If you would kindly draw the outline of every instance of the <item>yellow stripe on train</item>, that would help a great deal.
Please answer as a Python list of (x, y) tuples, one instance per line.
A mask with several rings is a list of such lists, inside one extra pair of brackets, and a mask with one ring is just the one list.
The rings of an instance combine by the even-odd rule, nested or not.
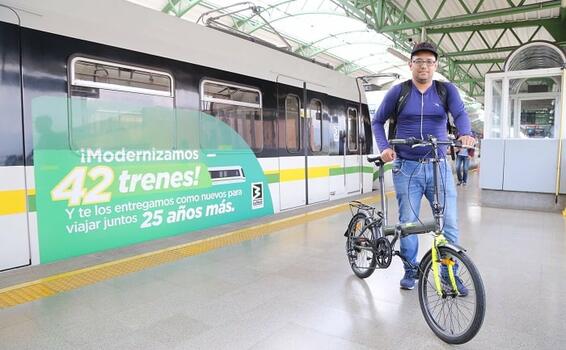
[(299, 168), (295, 169), (289, 169), (281, 170), (280, 173), (280, 182), (296, 181), (297, 180), (305, 179), (305, 172), (304, 168)]
[(308, 170), (308, 175), (309, 179), (327, 177), (329, 177), (330, 167), (326, 166), (322, 166), (324, 167), (309, 167)]
[[(280, 182), (285, 182), (301, 180), (305, 180), (305, 172), (304, 168), (297, 168), (293, 169), (283, 169), (279, 172), (280, 176)], [(334, 166), (330, 166), (308, 167), (308, 175), (309, 179), (329, 177), (331, 168), (339, 168), (339, 166), (332, 165)], [(276, 174), (278, 172), (269, 171), (269, 172), (265, 172), (266, 176), (268, 173), (272, 174)]]
[[(12, 190), (10, 191), (0, 191), (0, 215), (7, 215), (11, 214), (22, 213), (26, 211), (26, 190)], [(35, 189), (33, 192), (35, 193)]]

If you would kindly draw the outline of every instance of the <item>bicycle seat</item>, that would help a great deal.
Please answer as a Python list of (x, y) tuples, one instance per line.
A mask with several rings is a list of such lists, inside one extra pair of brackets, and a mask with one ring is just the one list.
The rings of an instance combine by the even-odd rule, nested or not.
[(384, 163), (381, 157), (381, 155), (368, 155), (367, 158), (368, 162), (372, 163), (376, 163), (376, 165), (383, 165)]

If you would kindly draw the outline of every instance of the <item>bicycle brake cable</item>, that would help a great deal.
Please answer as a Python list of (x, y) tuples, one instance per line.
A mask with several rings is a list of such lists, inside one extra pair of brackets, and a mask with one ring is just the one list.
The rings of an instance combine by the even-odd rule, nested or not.
[[(419, 162), (418, 166), (414, 168), (410, 176), (409, 177), (408, 183), (407, 194), (409, 206), (414, 216), (420, 224), (424, 226), (424, 223), (420, 220), (419, 213), (416, 213), (414, 208), (411, 202), (411, 198), (409, 194), (409, 192), (411, 181), (414, 175), (417, 170), (421, 171), (422, 169), (420, 168), (424, 165), (423, 164)], [(426, 173), (425, 171), (425, 175), (426, 177)]]

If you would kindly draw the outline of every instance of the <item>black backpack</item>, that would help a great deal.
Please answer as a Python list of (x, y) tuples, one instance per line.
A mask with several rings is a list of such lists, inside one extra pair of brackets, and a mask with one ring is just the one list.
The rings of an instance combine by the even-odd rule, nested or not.
[[(398, 116), (405, 106), (406, 105), (408, 96), (411, 90), (412, 84), (412, 80), (405, 80), (401, 85), (401, 90), (394, 109), (394, 114), (389, 117), (388, 140), (395, 138), (397, 120)], [(447, 103), (448, 93), (446, 83), (437, 80), (433, 80), (438, 95), (445, 110), (447, 110)], [(453, 127), (448, 117), (447, 124), (448, 133), (451, 134), (453, 133)]]

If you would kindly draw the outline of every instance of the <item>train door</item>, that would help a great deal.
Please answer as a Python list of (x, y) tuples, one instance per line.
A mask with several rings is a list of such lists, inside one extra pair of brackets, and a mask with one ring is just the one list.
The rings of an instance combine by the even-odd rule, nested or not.
[(362, 146), (360, 142), (360, 130), (361, 126), (360, 118), (360, 114), (357, 108), (350, 106), (347, 108), (346, 123), (346, 144), (344, 156), (345, 170), (346, 192), (351, 193), (359, 192), (361, 189), (362, 178), (363, 174), (362, 169)]
[(307, 204), (307, 175), (306, 171), (307, 165), (307, 149), (305, 146), (305, 117), (306, 83), (290, 77), (279, 75), (277, 78), (278, 121), (279, 155), (279, 192), (280, 206), (281, 210), (289, 209), (301, 206)]
[(308, 204), (316, 203), (330, 200), (330, 175), (331, 159), (329, 156), (329, 147), (328, 136), (329, 118), (327, 108), (322, 102), (327, 100), (326, 95), (313, 92), (307, 92), (309, 103), (306, 116), (307, 143), (308, 147), (307, 152), (307, 182)]
[(332, 108), (329, 131), (330, 157), (331, 164), (330, 169), (330, 197), (339, 198), (345, 196), (345, 186), (346, 182), (345, 178), (346, 174), (345, 164), (346, 126), (346, 110), (343, 110), (342, 105), (334, 105)]
[(20, 28), (15, 14), (5, 8), (0, 8), (0, 34), (2, 45), (0, 45), (0, 106), (3, 106), (0, 110), (0, 228), (0, 271), (30, 264), (30, 248), (27, 215), (27, 193), (25, 176), (22, 117), (21, 90)]

